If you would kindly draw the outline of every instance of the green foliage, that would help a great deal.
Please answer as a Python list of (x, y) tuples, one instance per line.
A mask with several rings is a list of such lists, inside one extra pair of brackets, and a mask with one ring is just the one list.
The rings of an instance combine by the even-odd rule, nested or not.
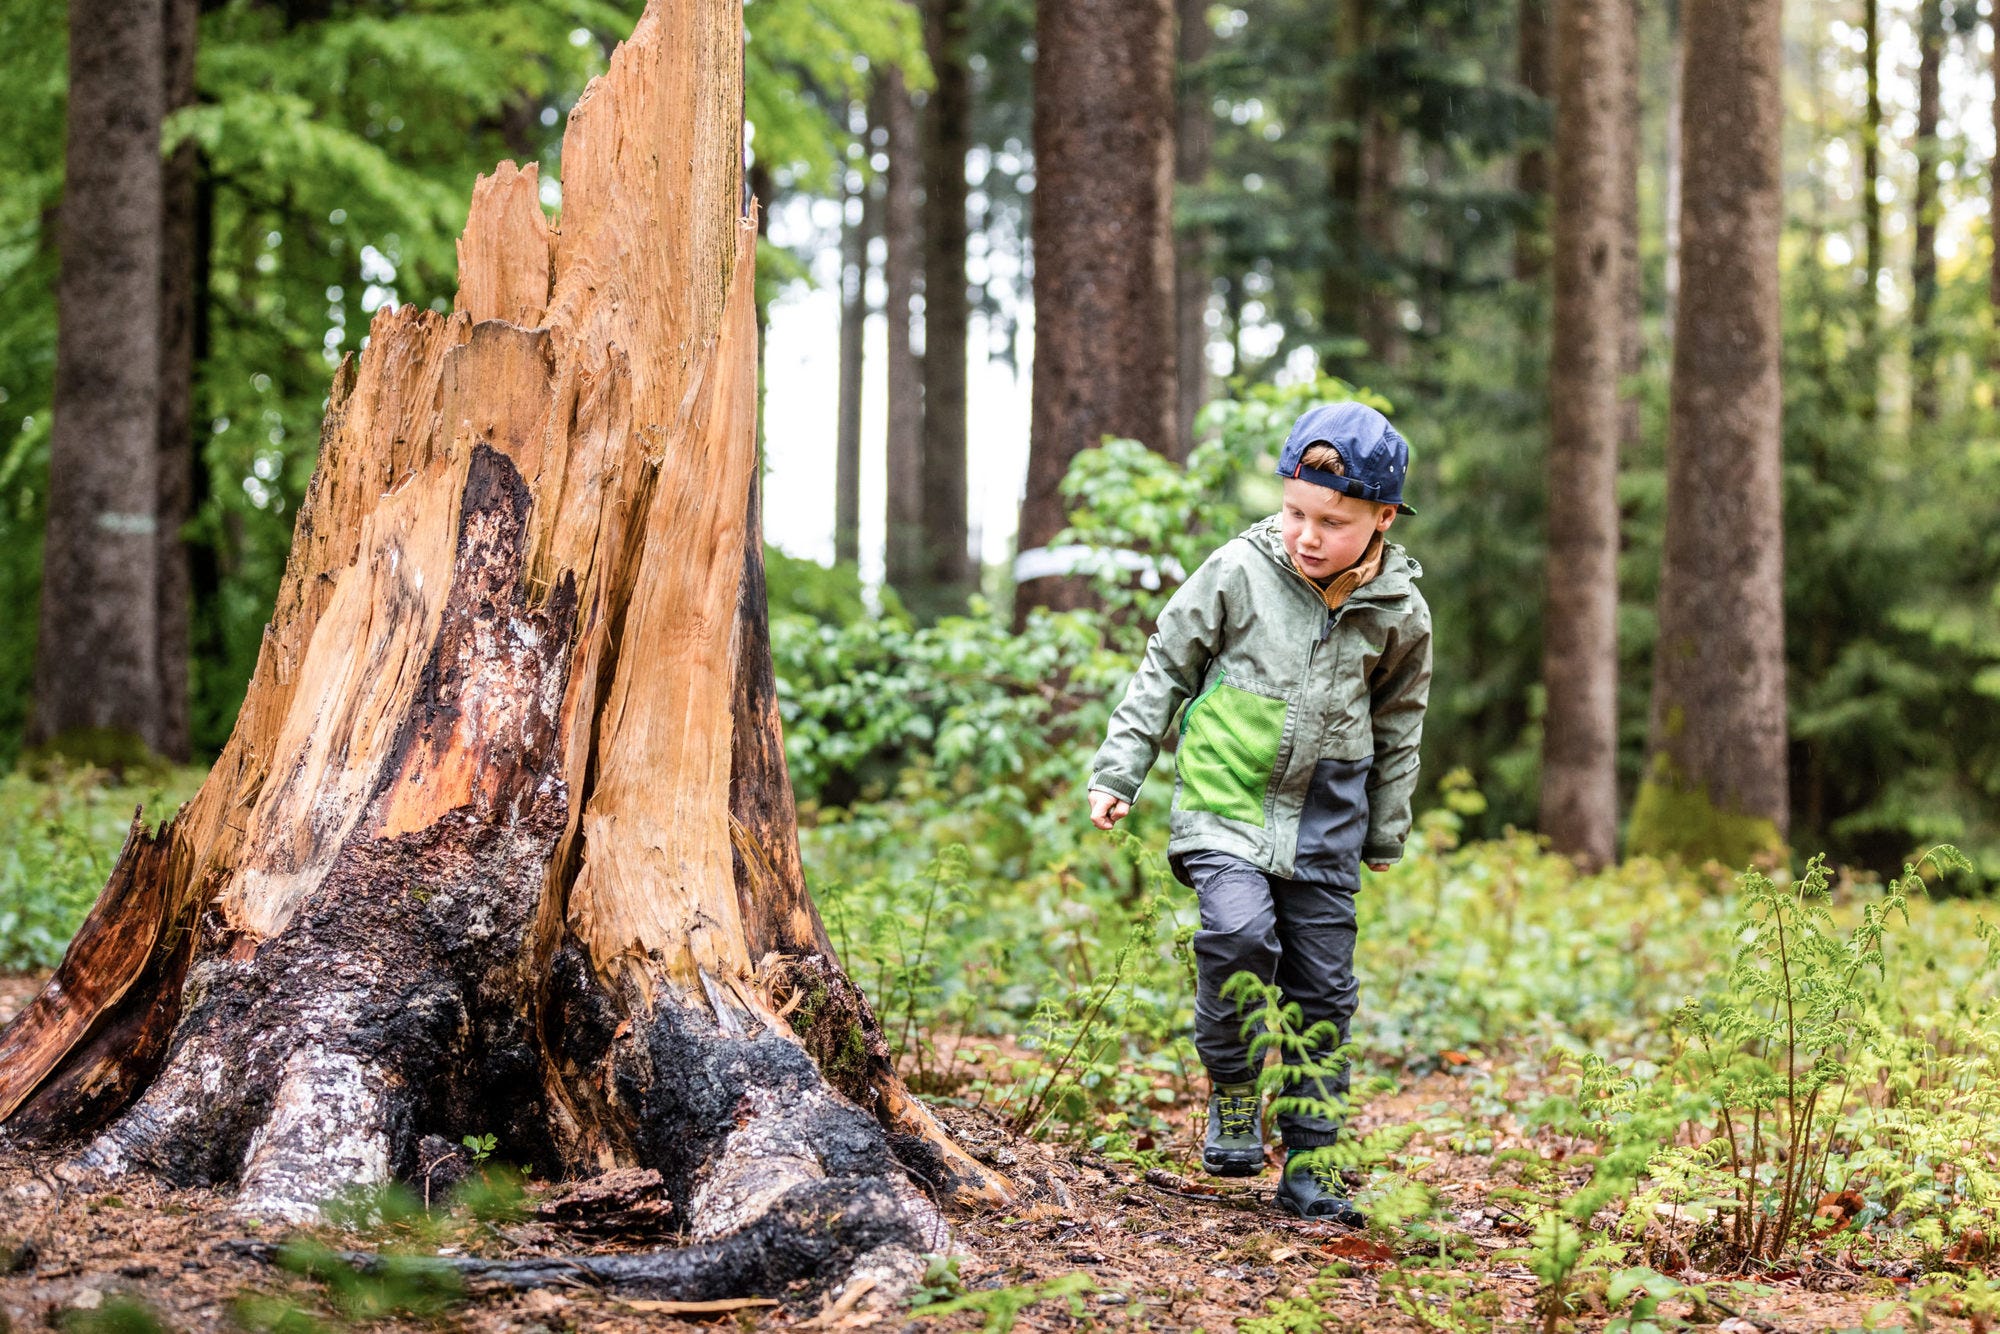
[(358, 1265), (316, 1240), (294, 1239), (281, 1248), (278, 1262), (282, 1268), (323, 1285), (327, 1301), (343, 1317), (360, 1323), (400, 1316), (424, 1318), (441, 1315), (463, 1299), (463, 1284), (456, 1272), (433, 1257), (384, 1254)]
[[(1066, 1299), (1072, 1319), (1082, 1319), (1086, 1313), (1081, 1297), (1098, 1289), (1089, 1274), (1077, 1271), (1021, 1285), (973, 1291), (964, 1290), (957, 1284), (955, 1268), (949, 1261), (943, 1267), (934, 1264), (913, 1298), (912, 1316), (921, 1319), (965, 1312), (975, 1312), (983, 1316), (982, 1334), (1009, 1334), (1022, 1312), (1045, 1300)], [(948, 1270), (951, 1286), (942, 1290), (932, 1276), (944, 1276)], [(956, 1291), (960, 1294), (937, 1300), (932, 1295), (941, 1291)]]
[[(202, 7), (196, 104), (171, 118), (165, 141), (198, 146), (198, 230), (208, 243), (197, 269), (194, 514), (186, 529), (195, 574), (191, 688), (196, 749), (214, 752), (226, 739), (259, 648), (317, 447), (327, 385), (341, 357), (357, 348), (377, 311), (404, 303), (448, 310), (456, 272), (455, 245), (475, 177), (503, 159), (540, 165), (545, 205), (559, 206), (560, 138), (568, 111), (641, 11), (637, 0), (507, 0), (497, 5), (435, 0), (385, 7), (345, 0), (325, 6), (234, 0)], [(62, 191), (66, 7), (49, 0), (25, 0), (0, 14), (0, 73), (10, 94), (0, 138), (0, 458), (0, 760), (18, 749), (30, 696), (55, 335), (55, 218)], [(920, 87), (926, 78), (916, 10), (900, 0), (758, 0), (746, 7), (746, 103), (757, 158), (779, 189), (825, 191), (852, 138), (846, 113), (880, 63), (901, 64)], [(765, 264), (767, 298), (779, 272), (801, 267)]]
[(74, 1309), (64, 1313), (60, 1323), (66, 1334), (166, 1334), (167, 1328), (151, 1308), (144, 1303), (125, 1296), (108, 1296), (94, 1309), (84, 1310)]
[(0, 973), (53, 967), (107, 880), (136, 808), (143, 806), (154, 825), (195, 790), (201, 776), (197, 771), (167, 770), (124, 784), (112, 784), (103, 770), (56, 766), (41, 783), (18, 773), (0, 777)]

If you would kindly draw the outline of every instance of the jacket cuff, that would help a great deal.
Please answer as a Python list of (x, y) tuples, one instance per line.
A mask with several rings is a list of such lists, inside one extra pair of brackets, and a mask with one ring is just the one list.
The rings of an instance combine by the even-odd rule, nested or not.
[(1361, 854), (1361, 860), (1365, 863), (1393, 863), (1400, 860), (1403, 851), (1401, 843), (1394, 844), (1364, 844)]
[(1138, 793), (1136, 787), (1128, 790), (1119, 782), (1105, 778), (1093, 777), (1089, 784), (1089, 789), (1093, 791), (1103, 791), (1128, 804), (1136, 803)]

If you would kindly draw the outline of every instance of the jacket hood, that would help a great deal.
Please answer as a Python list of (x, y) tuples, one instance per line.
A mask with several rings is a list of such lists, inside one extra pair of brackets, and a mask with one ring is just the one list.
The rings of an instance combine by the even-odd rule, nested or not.
[[(1422, 576), (1422, 567), (1401, 545), (1384, 539), (1382, 565), (1376, 577), (1355, 591), (1350, 598), (1350, 602), (1386, 602), (1414, 592), (1414, 580)], [(1283, 545), (1279, 517), (1274, 515), (1261, 520), (1238, 536), (1285, 571), (1297, 573)]]

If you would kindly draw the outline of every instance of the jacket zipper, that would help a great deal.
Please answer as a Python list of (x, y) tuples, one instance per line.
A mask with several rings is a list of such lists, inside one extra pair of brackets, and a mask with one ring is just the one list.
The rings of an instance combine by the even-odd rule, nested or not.
[(1184, 739), (1196, 709), (1226, 682), (1226, 672), (1218, 672), (1215, 682), (1199, 693), (1186, 707), (1181, 714), (1180, 734)]

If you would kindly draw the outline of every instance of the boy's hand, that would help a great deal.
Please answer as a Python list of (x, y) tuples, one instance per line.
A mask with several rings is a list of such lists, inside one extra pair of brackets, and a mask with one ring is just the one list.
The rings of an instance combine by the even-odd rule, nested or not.
[(1368, 862), (1366, 864), (1371, 871), (1379, 873), (1388, 871), (1391, 867), (1392, 863), (1384, 862)]
[(1094, 789), (1089, 792), (1093, 825), (1102, 830), (1109, 830), (1131, 810), (1130, 803), (1118, 798), (1110, 792)]

